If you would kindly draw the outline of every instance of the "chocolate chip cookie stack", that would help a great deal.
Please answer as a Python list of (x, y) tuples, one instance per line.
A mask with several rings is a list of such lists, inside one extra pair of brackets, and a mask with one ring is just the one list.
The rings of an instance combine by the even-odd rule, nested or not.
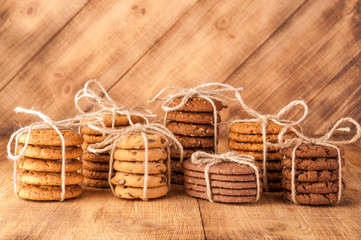
[[(209, 172), (210, 185), (211, 185), (212, 200), (216, 202), (229, 203), (243, 203), (256, 202), (257, 186), (255, 171), (253, 168), (247, 165), (241, 165), (238, 163), (226, 162), (228, 163), (221, 163), (210, 167)], [(208, 199), (205, 175), (205, 165), (203, 164), (198, 165), (193, 163), (189, 160), (183, 161), (184, 175), (184, 185), (186, 194), (193, 197), (204, 199)], [(261, 184), (259, 189), (262, 189)]]
[[(233, 151), (242, 154), (248, 154), (254, 157), (256, 161), (256, 165), (263, 171), (263, 147), (262, 122), (238, 122), (231, 125), (229, 135), (229, 148)], [(282, 190), (281, 183), (282, 176), (281, 155), (278, 148), (273, 146), (267, 147), (267, 160), (266, 164), (268, 187), (268, 191), (277, 191)], [(266, 129), (266, 142), (277, 143), (278, 135), (282, 131), (282, 126), (272, 122), (268, 122)], [(291, 138), (295, 136), (290, 130), (283, 136), (286, 138)], [(259, 174), (262, 179), (264, 174)]]
[[(17, 169), (24, 170), (17, 175), (17, 182), (19, 183), (17, 187), (17, 193), (19, 197), (24, 199), (44, 201), (51, 200), (60, 200), (62, 191), (61, 187), (62, 181), (61, 173), (62, 169), (62, 142), (57, 132), (53, 129), (39, 129), (31, 131), (27, 146), (23, 156), (17, 162)], [(82, 150), (78, 145), (83, 144), (83, 137), (71, 130), (60, 130), (65, 140), (65, 155), (66, 159), (65, 168), (65, 185), (66, 183), (65, 199), (75, 198), (82, 193), (82, 189), (80, 185), (84, 177), (77, 171), (81, 168), (82, 164), (78, 159), (82, 154)], [(18, 144), (17, 154), (21, 153), (27, 140), (27, 134), (22, 134), (18, 140)]]
[(157, 134), (147, 134), (148, 142), (148, 166), (145, 165), (145, 144), (143, 136), (139, 133), (133, 134), (127, 136), (117, 143), (117, 148), (114, 152), (114, 161), (113, 165), (115, 172), (115, 176), (111, 179), (111, 183), (115, 185), (115, 195), (118, 197), (128, 199), (143, 199), (143, 189), (145, 182), (145, 169), (148, 168), (147, 199), (158, 198), (168, 194), (168, 181), (166, 175), (167, 167), (165, 162), (168, 156), (165, 147), (167, 147), (167, 141), (161, 136)]
[[(184, 159), (188, 159), (195, 152), (199, 150), (207, 152), (214, 152), (214, 110), (211, 103), (205, 99), (198, 97), (193, 97), (176, 111), (169, 111), (167, 117), (167, 126), (184, 148)], [(183, 174), (182, 167), (179, 161), (180, 157), (180, 153), (174, 150), (171, 151), (172, 175), (172, 183), (182, 184), (183, 180)], [(217, 115), (217, 123), (221, 122), (219, 111), (226, 107), (220, 101), (214, 100), (214, 103), (216, 107)], [(169, 107), (173, 107), (178, 106), (181, 102), (183, 98), (179, 98), (170, 103)]]
[[(338, 154), (336, 148), (303, 143), (296, 149), (295, 168), (295, 186), (296, 200), (298, 204), (319, 205), (332, 204), (337, 203), (339, 187), (339, 171)], [(293, 147), (289, 147), (281, 150), (284, 156), (282, 162), (283, 169), (282, 172), (283, 176), (282, 185), (285, 189), (283, 195), (284, 199), (291, 201), (292, 199), (291, 193), (292, 187), (291, 178), (292, 180), (292, 155)], [(344, 166), (344, 160), (342, 157), (341, 166)], [(341, 155), (345, 154), (341, 147)]]
[[(109, 153), (103, 154), (96, 154), (87, 152), (83, 154), (83, 164), (84, 186), (96, 188), (109, 188), (108, 178), (109, 168), (109, 163), (110, 157)], [(88, 126), (83, 126), (82, 130), (84, 141), (82, 148), (85, 152), (87, 149), (89, 144), (92, 144), (102, 142), (106, 137), (96, 130)], [(127, 116), (123, 115), (117, 115), (114, 120), (114, 124), (115, 128), (119, 129), (130, 125)], [(109, 115), (103, 116), (105, 127), (111, 128), (112, 126), (113, 116)], [(143, 118), (136, 116), (130, 116), (133, 123), (143, 122)]]

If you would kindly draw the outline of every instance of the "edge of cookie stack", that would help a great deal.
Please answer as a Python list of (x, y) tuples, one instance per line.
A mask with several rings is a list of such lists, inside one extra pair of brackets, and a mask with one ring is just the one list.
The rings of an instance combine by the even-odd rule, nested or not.
[[(229, 133), (229, 146), (230, 150), (241, 154), (247, 154), (252, 156), (255, 158), (255, 162), (258, 168), (263, 172), (263, 147), (262, 122), (238, 122), (231, 125)], [(267, 170), (268, 190), (271, 191), (278, 191), (282, 190), (281, 184), (282, 174), (282, 169), (281, 162), (282, 156), (277, 147), (267, 147), (267, 161), (266, 166)], [(278, 135), (282, 131), (282, 126), (272, 122), (267, 124), (266, 133), (266, 142), (277, 143)], [(295, 136), (290, 130), (283, 136), (286, 138), (291, 138)], [(260, 178), (263, 179), (263, 174), (261, 171)]]
[[(110, 188), (108, 180), (110, 155), (109, 153), (97, 154), (87, 152), (82, 155), (83, 164), (84, 186), (88, 187), (97, 188)], [(93, 129), (88, 126), (84, 126), (81, 131), (84, 138), (84, 142), (82, 146), (83, 151), (87, 151), (88, 145), (101, 142), (107, 137), (103, 136), (99, 131)], [(128, 118), (124, 115), (117, 115), (114, 120), (114, 128), (119, 129), (126, 127), (130, 125)], [(109, 115), (103, 116), (104, 123), (107, 128), (112, 128), (113, 116)], [(143, 122), (143, 118), (136, 116), (131, 116), (131, 120), (135, 123)]]
[[(111, 183), (115, 185), (115, 195), (120, 198), (131, 199), (143, 199), (143, 189), (145, 181), (145, 145), (143, 137), (140, 133), (125, 136), (124, 138), (117, 143), (117, 148), (114, 152), (114, 161), (113, 165), (115, 172), (115, 176), (111, 179)], [(158, 198), (167, 195), (169, 190), (168, 185), (168, 180), (166, 174), (167, 168), (166, 161), (168, 157), (166, 149), (168, 143), (163, 137), (157, 134), (147, 134), (148, 142), (148, 178), (147, 199)]]
[[(60, 200), (62, 191), (61, 185), (62, 181), (61, 173), (62, 169), (62, 144), (61, 139), (58, 134), (54, 129), (39, 129), (31, 131), (28, 144), (23, 156), (17, 161), (17, 168), (24, 171), (17, 173), (17, 181), (19, 184), (17, 187), (17, 193), (20, 198), (31, 200), (45, 201)], [(65, 140), (66, 145), (65, 150), (66, 161), (65, 164), (65, 183), (66, 187), (65, 194), (65, 199), (69, 199), (77, 197), (82, 194), (82, 189), (80, 185), (83, 180), (83, 176), (78, 171), (82, 168), (82, 163), (78, 159), (82, 154), (82, 150), (78, 145), (83, 144), (83, 137), (71, 130), (60, 130)], [(18, 141), (17, 155), (23, 150), (27, 137), (27, 133), (20, 135)]]
[[(314, 205), (325, 205), (337, 203), (339, 187), (339, 171), (338, 154), (335, 148), (310, 144), (302, 144), (296, 149), (295, 168), (295, 178), (296, 200), (299, 204)], [(283, 168), (282, 173), (282, 185), (284, 189), (283, 196), (284, 200), (292, 201), (291, 193), (292, 185), (291, 181), (292, 177), (292, 155), (293, 147), (289, 147), (281, 150), (283, 155), (282, 164)], [(344, 179), (342, 179), (343, 190), (346, 187)], [(345, 162), (342, 157), (341, 166), (343, 167)], [(341, 157), (345, 153), (341, 147)]]
[[(205, 99), (199, 97), (195, 97), (189, 99), (184, 105), (177, 110), (168, 112), (167, 119), (168, 120), (166, 126), (175, 136), (177, 140), (181, 143), (184, 149), (184, 159), (189, 159), (193, 153), (200, 150), (205, 152), (212, 153), (214, 152), (214, 110), (210, 102)], [(183, 184), (183, 172), (182, 165), (180, 162), (180, 154), (177, 150), (171, 149), (172, 183), (179, 184)], [(214, 100), (217, 112), (217, 123), (221, 123), (221, 119), (219, 113), (222, 109), (228, 107), (216, 100)], [(170, 107), (178, 106), (181, 102), (183, 98), (179, 98), (170, 103)]]
[[(209, 176), (213, 201), (224, 203), (250, 203), (256, 201), (257, 189), (257, 179), (253, 168), (247, 165), (241, 165), (238, 163), (231, 163), (222, 163), (212, 166), (209, 170)], [(193, 163), (189, 160), (183, 161), (184, 175), (184, 185), (186, 194), (193, 197), (204, 199), (208, 199), (206, 183), (204, 170), (206, 166), (202, 164), (198, 165)], [(262, 186), (260, 182), (260, 190), (262, 190)]]

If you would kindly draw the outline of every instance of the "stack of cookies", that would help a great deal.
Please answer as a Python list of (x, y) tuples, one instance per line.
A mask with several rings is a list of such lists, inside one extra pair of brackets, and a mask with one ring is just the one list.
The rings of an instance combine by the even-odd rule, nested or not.
[[(226, 163), (220, 163), (209, 168), (209, 176), (213, 201), (225, 203), (247, 203), (256, 201), (257, 187), (257, 181), (254, 169), (247, 165), (241, 165), (238, 163), (233, 163), (230, 162)], [(184, 185), (186, 194), (193, 197), (204, 199), (208, 199), (206, 183), (204, 170), (206, 166), (202, 164), (198, 165), (191, 162), (191, 160), (187, 160), (183, 162), (184, 174)]]
[[(262, 122), (238, 122), (231, 125), (229, 136), (229, 148), (233, 151), (242, 154), (247, 154), (252, 156), (256, 159), (256, 164), (260, 170), (263, 170), (263, 147)], [(281, 155), (278, 148), (272, 146), (267, 148), (267, 161), (266, 165), (268, 185), (268, 191), (277, 191), (282, 190), (281, 183), (282, 176)], [(272, 122), (268, 122), (266, 129), (266, 142), (277, 143), (278, 141), (278, 134), (282, 131), (282, 126)], [(284, 134), (284, 138), (291, 138), (295, 136), (290, 130)], [(261, 179), (264, 174), (260, 174)]]
[[(87, 152), (83, 154), (83, 164), (84, 186), (96, 188), (109, 188), (108, 178), (110, 157), (109, 153), (97, 154)], [(92, 144), (102, 142), (106, 137), (96, 130), (95, 130), (88, 126), (83, 126), (82, 130), (84, 141), (82, 148), (85, 152), (87, 149), (89, 144)], [(128, 118), (124, 115), (117, 115), (114, 120), (114, 127), (118, 129), (125, 127), (130, 125)], [(113, 115), (105, 115), (103, 118), (105, 126), (108, 128), (112, 127)], [(136, 116), (130, 116), (133, 123), (143, 122), (143, 118)]]
[[(332, 204), (337, 203), (339, 187), (339, 171), (338, 154), (336, 148), (309, 144), (302, 144), (296, 149), (295, 168), (295, 178), (296, 200), (299, 204), (318, 205)], [(284, 199), (291, 201), (291, 193), (292, 185), (291, 181), (292, 177), (292, 155), (293, 147), (282, 149), (283, 156), (282, 164), (283, 168), (282, 173), (283, 174), (282, 185), (285, 189), (283, 195)], [(341, 166), (345, 165), (343, 157), (341, 161)], [(341, 147), (341, 153), (343, 156), (344, 152)]]
[[(57, 132), (53, 129), (38, 129), (30, 131), (29, 144), (25, 150), (24, 155), (17, 161), (17, 169), (23, 170), (17, 174), (17, 181), (19, 184), (17, 188), (17, 193), (19, 197), (24, 199), (44, 201), (51, 200), (60, 200), (62, 191), (61, 187), (62, 181), (61, 173), (62, 171), (62, 142)], [(65, 183), (66, 187), (65, 194), (65, 199), (75, 198), (82, 193), (82, 189), (80, 185), (84, 177), (76, 171), (82, 168), (82, 163), (78, 159), (82, 154), (82, 150), (78, 145), (83, 144), (83, 137), (71, 130), (60, 130), (65, 140), (65, 155), (66, 159), (65, 166)], [(17, 154), (21, 153), (27, 140), (27, 132), (19, 137), (18, 144)]]
[[(117, 143), (117, 148), (114, 153), (114, 160), (113, 165), (115, 172), (115, 176), (111, 179), (111, 183), (115, 185), (115, 195), (118, 197), (128, 199), (143, 199), (143, 191), (145, 176), (145, 144), (143, 136), (139, 133), (128, 135)], [(168, 181), (166, 176), (167, 166), (165, 162), (168, 157), (166, 149), (168, 143), (161, 135), (155, 134), (147, 134), (148, 142), (148, 167), (147, 199), (158, 198), (168, 194)]]
[[(188, 159), (195, 152), (201, 150), (209, 153), (214, 152), (214, 110), (211, 103), (205, 99), (199, 97), (195, 97), (190, 99), (180, 108), (176, 111), (169, 112), (167, 118), (167, 126), (170, 131), (173, 132), (178, 141), (181, 143), (184, 149), (184, 159)], [(180, 163), (180, 153), (176, 150), (171, 150), (172, 174), (172, 183), (182, 184), (183, 180), (183, 174), (182, 167)], [(221, 122), (219, 111), (226, 107), (220, 101), (214, 100), (214, 104), (216, 105), (217, 117), (217, 123)], [(179, 98), (171, 102), (169, 107), (173, 107), (178, 106), (181, 102), (183, 98)]]

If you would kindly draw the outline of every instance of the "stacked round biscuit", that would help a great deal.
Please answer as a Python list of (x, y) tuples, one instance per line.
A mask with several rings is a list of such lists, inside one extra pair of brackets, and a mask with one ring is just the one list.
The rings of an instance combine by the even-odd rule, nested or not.
[[(214, 110), (211, 103), (205, 99), (196, 97), (190, 99), (180, 108), (176, 111), (169, 112), (167, 118), (167, 126), (184, 148), (184, 159), (188, 159), (195, 152), (201, 150), (209, 153), (214, 152)], [(180, 163), (180, 153), (175, 150), (171, 150), (172, 174), (172, 183), (182, 184), (183, 180), (183, 176), (182, 167)], [(221, 122), (219, 111), (226, 107), (220, 102), (214, 99), (214, 103), (216, 107), (217, 115), (217, 123)], [(170, 107), (178, 106), (181, 102), (183, 98), (179, 98), (170, 103)]]
[[(248, 154), (254, 157), (257, 165), (261, 171), (263, 168), (263, 147), (262, 122), (239, 122), (231, 124), (229, 135), (229, 148), (233, 151), (242, 154)], [(281, 154), (278, 148), (272, 146), (267, 148), (267, 160), (266, 164), (268, 187), (268, 191), (278, 191), (282, 189), (281, 184), (282, 175), (281, 173), (282, 169), (281, 162)], [(282, 131), (282, 126), (272, 122), (267, 124), (266, 131), (266, 142), (277, 143), (278, 139), (278, 134)], [(294, 134), (289, 131), (283, 136), (286, 138), (294, 137)], [(259, 176), (263, 179), (263, 173)]]
[[(96, 188), (109, 188), (108, 178), (109, 172), (109, 165), (110, 157), (109, 153), (97, 154), (87, 152), (83, 154), (83, 164), (84, 186)], [(87, 149), (89, 144), (92, 144), (101, 142), (107, 137), (104, 136), (98, 131), (88, 126), (83, 126), (82, 130), (84, 141), (82, 148), (85, 152)], [(114, 128), (118, 129), (123, 128), (130, 125), (128, 118), (124, 115), (117, 115), (114, 120)], [(103, 118), (105, 126), (108, 128), (112, 128), (113, 116), (109, 115), (105, 115)], [(133, 123), (143, 122), (143, 118), (136, 116), (130, 116)]]
[[(332, 147), (321, 146), (310, 144), (302, 144), (297, 149), (295, 155), (295, 179), (296, 201), (301, 204), (318, 205), (332, 204), (337, 203), (339, 187), (339, 169), (338, 154), (336, 149)], [(289, 147), (281, 150), (283, 154), (282, 166), (283, 166), (282, 175), (283, 173), (282, 185), (285, 189), (283, 195), (284, 199), (291, 201), (292, 200), (291, 193), (292, 185), (291, 181), (292, 177), (292, 157), (293, 147)], [(342, 157), (341, 162), (341, 168), (344, 164), (344, 160)], [(341, 156), (344, 152), (341, 147)]]
[(146, 198), (149, 199), (162, 197), (168, 193), (168, 181), (166, 176), (167, 166), (165, 161), (168, 157), (166, 149), (168, 143), (163, 137), (157, 134), (147, 134), (148, 144), (148, 165), (145, 164), (145, 144), (143, 136), (138, 133), (125, 136), (124, 138), (117, 143), (117, 148), (114, 152), (114, 160), (113, 165), (115, 172), (115, 176), (111, 179), (111, 183), (115, 185), (115, 195), (118, 197), (128, 199), (143, 199), (143, 189), (145, 181), (145, 170), (148, 169), (147, 192)]
[[(241, 165), (238, 163), (222, 163), (212, 166), (209, 170), (209, 176), (213, 202), (233, 203), (252, 202), (256, 201), (257, 187), (257, 181), (254, 169), (247, 165)], [(206, 183), (204, 170), (206, 166), (202, 164), (198, 165), (193, 163), (189, 160), (183, 161), (185, 193), (190, 196), (204, 199), (208, 199)]]
[[(62, 142), (57, 132), (53, 129), (39, 129), (31, 131), (28, 141), (28, 145), (25, 150), (24, 155), (17, 161), (17, 168), (23, 170), (17, 176), (17, 181), (19, 184), (17, 188), (17, 193), (19, 197), (24, 199), (45, 201), (50, 200), (60, 200), (62, 191), (61, 185), (62, 181), (61, 173), (62, 171)], [(65, 199), (75, 198), (82, 193), (82, 189), (80, 185), (84, 177), (76, 171), (81, 170), (82, 163), (78, 159), (82, 154), (82, 150), (78, 145), (83, 144), (83, 137), (71, 130), (60, 130), (65, 140), (65, 156), (66, 160), (65, 165)], [(27, 134), (22, 134), (18, 140), (18, 144), (17, 154), (21, 153), (27, 140)]]

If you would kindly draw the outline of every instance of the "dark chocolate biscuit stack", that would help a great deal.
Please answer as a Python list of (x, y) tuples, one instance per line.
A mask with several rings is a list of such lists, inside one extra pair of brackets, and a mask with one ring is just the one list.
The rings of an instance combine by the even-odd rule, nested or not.
[[(210, 167), (209, 172), (210, 185), (211, 185), (212, 200), (216, 202), (229, 203), (244, 203), (255, 202), (257, 199), (257, 180), (254, 169), (247, 165), (242, 165), (238, 163), (228, 162), (224, 162)], [(187, 160), (183, 162), (185, 191), (187, 195), (198, 198), (204, 199), (208, 199), (205, 175), (204, 171), (206, 165), (202, 164), (198, 165), (191, 162), (191, 160)], [(262, 188), (260, 182), (260, 191)]]
[[(182, 145), (184, 149), (184, 159), (189, 159), (193, 152), (200, 150), (211, 153), (214, 152), (214, 110), (212, 104), (207, 100), (199, 97), (195, 97), (190, 99), (181, 107), (176, 111), (169, 111), (167, 117), (167, 127), (175, 136)], [(171, 183), (182, 184), (183, 180), (183, 176), (182, 167), (180, 163), (180, 153), (175, 150), (171, 150), (172, 181)], [(217, 123), (221, 122), (219, 111), (226, 107), (220, 101), (214, 100), (214, 103), (216, 107), (217, 115)], [(183, 98), (178, 98), (171, 102), (169, 107), (177, 107), (181, 102)]]
[[(338, 154), (336, 148), (324, 146), (302, 143), (297, 149), (295, 155), (295, 186), (296, 202), (300, 204), (315, 205), (319, 205), (334, 204), (338, 202), (339, 182), (340, 178), (339, 173), (339, 169)], [(292, 157), (293, 147), (289, 147), (281, 150), (283, 157), (282, 164), (283, 168), (282, 173), (283, 177), (282, 182), (284, 189), (283, 198), (292, 202), (292, 197), (291, 193), (292, 187)], [(342, 148), (340, 148), (341, 156), (345, 153)], [(341, 168), (344, 164), (344, 160), (342, 157), (341, 162)], [(344, 182), (343, 183), (343, 187), (345, 187)]]
[[(263, 170), (263, 147), (262, 122), (236, 122), (231, 125), (229, 136), (229, 148), (233, 151), (242, 154), (247, 154), (252, 156), (256, 159), (256, 164), (260, 170)], [(282, 190), (281, 183), (282, 176), (281, 155), (279, 148), (272, 146), (267, 147), (266, 173), (269, 191), (278, 191)], [(272, 122), (268, 122), (266, 129), (266, 141), (272, 143), (277, 143), (278, 139), (278, 134), (282, 131), (282, 126)], [(283, 136), (286, 138), (294, 137), (295, 135), (289, 131)], [(263, 173), (259, 175), (263, 179)]]
[[(96, 154), (88, 152), (85, 152), (82, 157), (83, 161), (83, 170), (84, 180), (83, 182), (84, 186), (96, 188), (110, 188), (108, 181), (109, 163), (110, 157), (109, 153), (100, 154)], [(98, 131), (88, 126), (84, 126), (82, 129), (82, 133), (84, 138), (84, 142), (82, 146), (83, 151), (87, 150), (89, 144), (99, 143), (105, 140), (106, 136), (104, 136)], [(129, 126), (129, 121), (127, 115), (117, 115), (114, 120), (114, 128), (120, 129)], [(112, 127), (113, 115), (106, 115), (103, 117), (105, 126), (108, 128)], [(132, 123), (144, 122), (143, 118), (136, 116), (131, 116)]]

